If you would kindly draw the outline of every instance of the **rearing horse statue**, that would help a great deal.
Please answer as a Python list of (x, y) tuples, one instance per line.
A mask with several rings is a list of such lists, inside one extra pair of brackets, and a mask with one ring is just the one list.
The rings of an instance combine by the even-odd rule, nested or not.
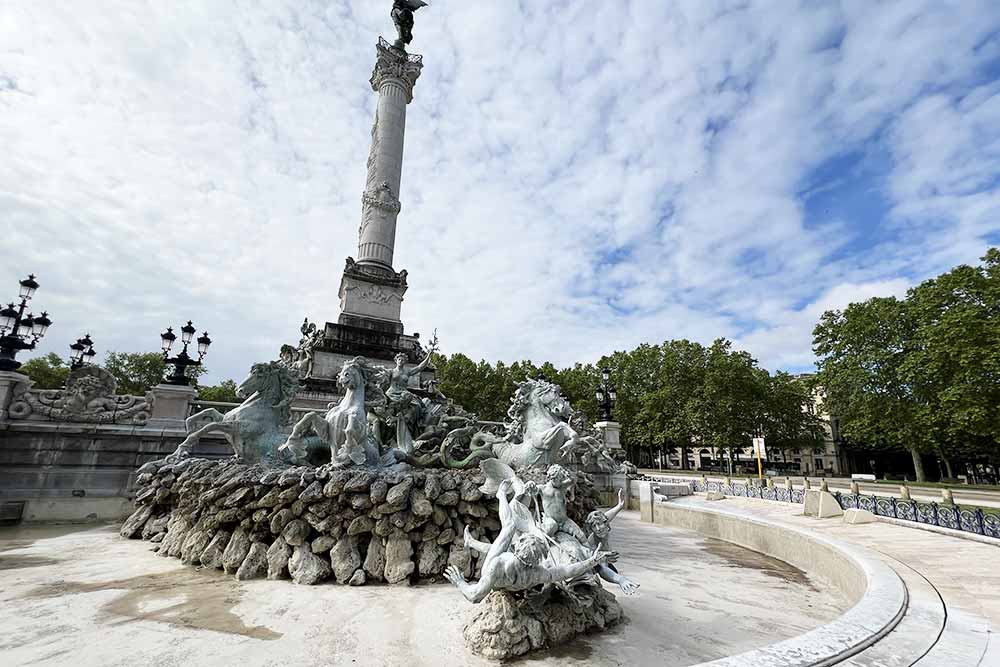
[[(278, 362), (254, 363), (248, 376), (238, 387), (237, 396), (245, 399), (240, 406), (224, 414), (213, 408), (206, 409), (187, 418), (185, 423), (188, 435), (172, 454), (167, 457), (167, 461), (177, 461), (190, 455), (193, 448), (205, 434), (221, 433), (231, 445), (238, 460), (245, 463), (270, 462), (274, 460), (277, 449), (285, 437), (281, 430), (290, 417), (290, 404), (299, 387), (296, 374)], [(206, 419), (211, 421), (200, 427), (195, 426)]]
[(357, 357), (344, 364), (337, 378), (338, 385), (346, 391), (341, 401), (323, 416), (316, 412), (307, 414), (295, 424), (291, 434), (279, 449), (293, 463), (304, 463), (309, 452), (305, 438), (311, 432), (316, 434), (323, 443), (330, 447), (331, 463), (336, 467), (348, 467), (352, 465), (377, 465), (379, 461), (379, 447), (368, 429), (366, 391), (379, 395), (376, 384), (377, 369), (371, 368), (363, 357)]
[(526, 466), (545, 465), (568, 459), (576, 448), (590, 440), (589, 436), (581, 436), (568, 422), (573, 413), (568, 400), (562, 396), (559, 386), (541, 379), (529, 379), (520, 383), (511, 401), (508, 416), (511, 420), (507, 427), (507, 434), (503, 437), (481, 431), (472, 435), (469, 455), (459, 460), (451, 459), (451, 451), (455, 445), (461, 445), (462, 438), (446, 437), (440, 452), (441, 461), (448, 467), (466, 468), (488, 458), (494, 457), (514, 468)]

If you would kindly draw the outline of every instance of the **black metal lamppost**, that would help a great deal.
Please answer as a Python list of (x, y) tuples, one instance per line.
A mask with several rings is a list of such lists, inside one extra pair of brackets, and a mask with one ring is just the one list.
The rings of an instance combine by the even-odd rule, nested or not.
[(88, 332), (84, 337), (79, 339), (74, 343), (70, 345), (71, 353), (70, 357), (71, 363), (70, 370), (74, 371), (84, 366), (92, 363), (96, 353), (93, 348), (93, 343)]
[(22, 364), (16, 360), (17, 352), (34, 349), (37, 343), (44, 335), (52, 323), (45, 312), (36, 318), (30, 313), (25, 316), (26, 307), (39, 286), (33, 274), (20, 281), (20, 305), (16, 308), (14, 302), (0, 310), (0, 371), (16, 371)]
[(617, 398), (617, 392), (614, 386), (610, 384), (610, 370), (606, 368), (601, 370), (602, 376), (602, 380), (601, 384), (596, 391), (596, 396), (599, 409), (600, 407), (602, 421), (608, 422), (613, 421), (613, 411)]
[(164, 361), (174, 367), (173, 373), (166, 379), (166, 383), (171, 385), (186, 386), (190, 384), (190, 379), (186, 373), (186, 368), (200, 366), (211, 342), (207, 332), (197, 339), (198, 358), (194, 359), (188, 356), (187, 349), (197, 331), (190, 320), (181, 329), (181, 339), (183, 346), (182, 351), (173, 358), (168, 357), (170, 350), (177, 337), (173, 332), (172, 328), (168, 328), (161, 336)]

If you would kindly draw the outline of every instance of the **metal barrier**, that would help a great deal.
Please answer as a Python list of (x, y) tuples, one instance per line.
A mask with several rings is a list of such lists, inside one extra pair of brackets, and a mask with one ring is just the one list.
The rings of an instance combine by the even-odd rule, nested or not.
[[(857, 495), (835, 491), (831, 493), (843, 509), (861, 509), (869, 511), (875, 515), (968, 532), (1000, 539), (1000, 516), (977, 507), (973, 508), (929, 502), (924, 502), (872, 495)], [(804, 503), (805, 490), (780, 486), (769, 487), (737, 482), (728, 483), (677, 477), (662, 478), (645, 475), (636, 475), (629, 478), (647, 481), (682, 481), (691, 483), (696, 492), (718, 491), (734, 497), (743, 497), (800, 504)]]

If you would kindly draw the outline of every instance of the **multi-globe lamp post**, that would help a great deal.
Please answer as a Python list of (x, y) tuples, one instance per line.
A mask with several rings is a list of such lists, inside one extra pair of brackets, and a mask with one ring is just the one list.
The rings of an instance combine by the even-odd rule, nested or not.
[(610, 384), (610, 370), (606, 368), (601, 369), (602, 380), (596, 391), (597, 404), (601, 412), (601, 419), (605, 422), (613, 422), (613, 412), (617, 399), (617, 391), (615, 387)]
[(197, 340), (198, 359), (195, 359), (188, 355), (188, 348), (194, 338), (196, 330), (191, 321), (188, 321), (186, 325), (181, 328), (181, 341), (183, 345), (182, 351), (174, 357), (169, 356), (170, 351), (177, 337), (172, 328), (168, 328), (161, 336), (163, 357), (166, 363), (173, 366), (173, 372), (166, 380), (166, 384), (181, 386), (190, 386), (190, 379), (187, 375), (187, 368), (200, 366), (212, 342), (206, 331)]
[(19, 299), (21, 303), (17, 306), (12, 302), (0, 311), (0, 371), (15, 372), (22, 364), (16, 360), (16, 355), (21, 351), (34, 349), (37, 343), (45, 334), (52, 323), (45, 311), (36, 317), (31, 313), (24, 315), (28, 304), (39, 286), (33, 274), (20, 281)]
[(69, 370), (74, 371), (92, 363), (96, 353), (93, 347), (93, 343), (88, 332), (84, 337), (79, 339), (74, 343), (70, 345), (71, 352), (70, 357), (71, 364)]

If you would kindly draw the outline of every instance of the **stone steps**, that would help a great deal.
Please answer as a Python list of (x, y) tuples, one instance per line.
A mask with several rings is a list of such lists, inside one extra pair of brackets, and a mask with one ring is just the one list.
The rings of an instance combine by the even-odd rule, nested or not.
[(907, 607), (903, 617), (893, 630), (872, 646), (841, 663), (846, 667), (910, 667), (915, 664), (936, 644), (945, 626), (947, 616), (945, 607), (936, 589), (919, 573), (897, 561), (893, 560), (890, 564), (903, 581), (907, 591)]

